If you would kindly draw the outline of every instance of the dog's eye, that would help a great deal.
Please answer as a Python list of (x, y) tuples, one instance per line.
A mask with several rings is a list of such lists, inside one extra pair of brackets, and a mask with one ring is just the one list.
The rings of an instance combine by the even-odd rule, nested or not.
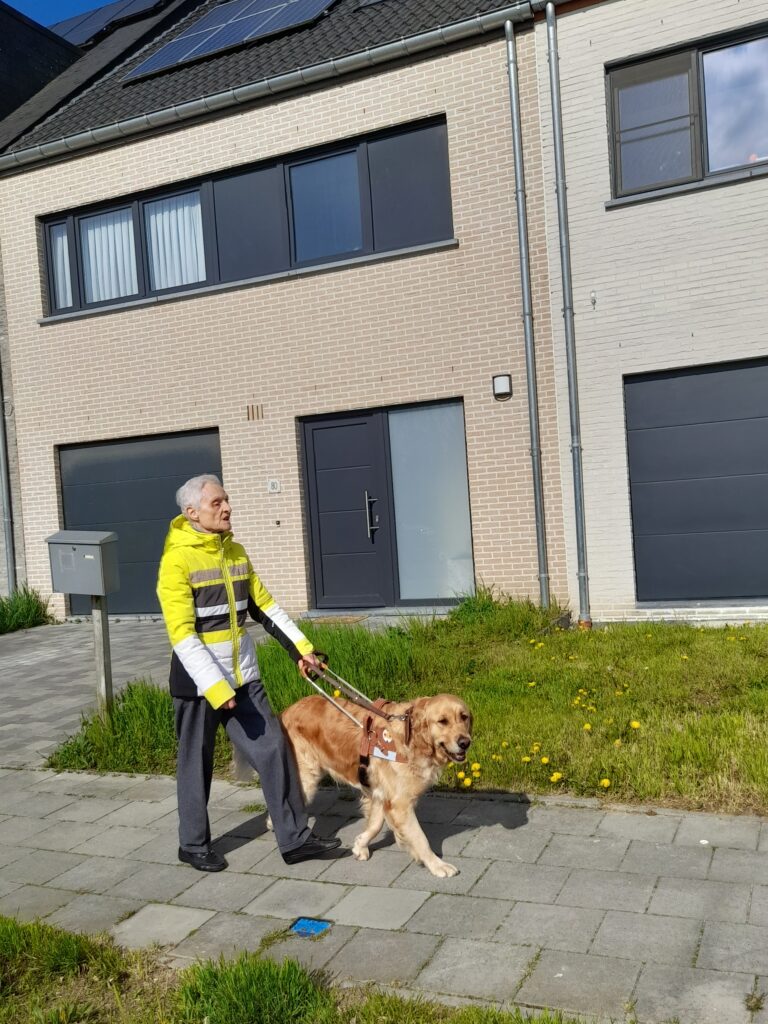
[(447, 726), (449, 723), (447, 718), (444, 717), (438, 720), (438, 724), (445, 726)]
[(462, 720), (466, 722), (469, 721), (469, 717), (467, 714), (463, 713), (461, 715)]

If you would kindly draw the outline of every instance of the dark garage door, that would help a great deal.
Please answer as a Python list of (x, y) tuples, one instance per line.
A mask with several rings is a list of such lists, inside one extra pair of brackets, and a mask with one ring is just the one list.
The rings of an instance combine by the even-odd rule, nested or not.
[(761, 360), (625, 378), (625, 399), (637, 593), (638, 601), (744, 599), (768, 597), (768, 361)]
[[(83, 530), (110, 530), (117, 533), (120, 576), (120, 591), (108, 597), (109, 613), (133, 614), (159, 612), (155, 591), (157, 568), (169, 522), (178, 512), (174, 499), (177, 488), (192, 476), (203, 473), (222, 474), (218, 430), (181, 433), (65, 447), (60, 448), (60, 467), (65, 528)], [(72, 597), (71, 612), (81, 614), (91, 611), (89, 598)]]

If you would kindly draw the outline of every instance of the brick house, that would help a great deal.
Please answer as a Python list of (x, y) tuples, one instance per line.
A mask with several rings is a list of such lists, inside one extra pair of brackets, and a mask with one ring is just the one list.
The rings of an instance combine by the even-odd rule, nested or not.
[[(525, 164), (546, 538), (552, 596), (579, 607), (574, 508), (546, 23), (531, 5), (456, 0), (338, 0), (329, 6), (302, 0), (308, 20), (268, 34), (244, 0), (226, 5), (191, 0), (167, 6), (165, 27), (9, 145), (0, 157), (0, 221), (28, 579), (44, 591), (51, 583), (43, 538), (59, 526), (113, 528), (120, 534), (123, 586), (110, 605), (121, 613), (154, 611), (152, 581), (176, 486), (191, 473), (220, 469), (235, 506), (236, 529), (270, 587), (290, 609), (428, 605), (448, 601), (482, 583), (536, 598), (539, 590), (505, 22), (515, 21)], [(758, 0), (720, 4), (716, 18), (689, 0), (671, 8), (659, 0), (578, 1), (557, 7), (582, 435), (586, 548), (593, 617), (760, 614), (759, 543), (738, 552), (739, 523), (696, 519), (724, 493), (729, 507), (746, 508), (714, 461), (704, 469), (710, 491), (682, 493), (710, 450), (741, 451), (748, 434), (719, 435), (714, 449), (697, 435), (697, 383), (706, 379), (723, 424), (747, 373), (753, 401), (744, 420), (761, 419), (760, 261), (730, 266), (746, 237), (752, 250), (764, 244), (760, 196), (763, 150), (748, 167), (710, 170), (700, 126), (708, 52), (761, 41)], [(689, 166), (641, 132), (672, 117), (688, 117)], [(665, 86), (687, 58), (688, 115), (666, 99)], [(493, 379), (508, 376), (512, 395), (494, 395)], [(724, 324), (738, 325), (738, 338), (723, 346)], [(758, 460), (732, 476), (759, 477)], [(670, 404), (688, 419), (669, 420)]]

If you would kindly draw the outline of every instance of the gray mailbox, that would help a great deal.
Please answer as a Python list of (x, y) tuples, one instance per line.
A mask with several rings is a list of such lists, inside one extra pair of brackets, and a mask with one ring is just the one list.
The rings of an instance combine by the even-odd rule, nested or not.
[(66, 594), (91, 595), (97, 676), (97, 698), (103, 713), (109, 715), (112, 705), (112, 680), (106, 595), (119, 590), (119, 578), (117, 548), (117, 534), (110, 532), (64, 530), (47, 537), (50, 559), (53, 591)]
[(119, 590), (119, 577), (116, 533), (110, 532), (63, 530), (48, 537), (53, 591), (66, 594), (105, 596)]

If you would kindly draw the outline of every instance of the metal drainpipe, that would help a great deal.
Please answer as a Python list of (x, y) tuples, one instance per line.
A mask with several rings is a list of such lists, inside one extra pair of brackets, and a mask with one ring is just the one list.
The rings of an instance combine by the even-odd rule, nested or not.
[(507, 20), (504, 26), (506, 42), (514, 159), (518, 242), (519, 247), (529, 420), (537, 549), (541, 606), (548, 609), (550, 603), (550, 594), (543, 491), (535, 351), (525, 181), (516, 41), (513, 21)]
[(0, 502), (2, 506), (3, 527), (6, 555), (8, 588), (10, 594), (16, 589), (15, 552), (11, 503), (11, 496), (7, 441), (5, 422), (5, 402), (2, 389), (2, 379), (0, 375)]
[(583, 485), (582, 454), (578, 391), (568, 214), (566, 194), (567, 190), (565, 169), (556, 20), (554, 3), (550, 0), (546, 4), (546, 22), (554, 146), (559, 235), (569, 401), (577, 552), (577, 571), (579, 590), (579, 627), (587, 629), (592, 626), (589, 599)]

